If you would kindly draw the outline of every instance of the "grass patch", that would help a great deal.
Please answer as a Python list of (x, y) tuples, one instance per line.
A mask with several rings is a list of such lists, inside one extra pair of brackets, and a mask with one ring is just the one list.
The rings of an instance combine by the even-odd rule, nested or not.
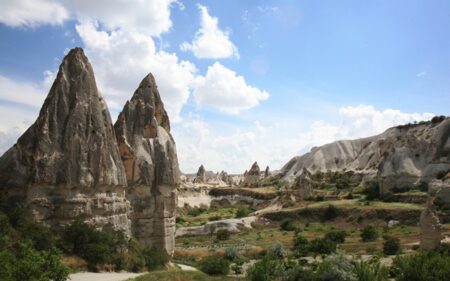
[(189, 271), (173, 270), (168, 271), (157, 271), (151, 272), (133, 279), (129, 279), (128, 281), (206, 281), (210, 280), (221, 281), (225, 281), (240, 280), (238, 279), (229, 277), (221, 276), (210, 276), (199, 271)]

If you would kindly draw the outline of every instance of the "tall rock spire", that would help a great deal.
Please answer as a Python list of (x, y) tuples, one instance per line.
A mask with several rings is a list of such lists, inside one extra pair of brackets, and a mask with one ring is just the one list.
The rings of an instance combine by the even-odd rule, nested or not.
[(126, 175), (120, 156), (109, 112), (105, 102), (98, 91), (92, 67), (81, 48), (74, 48), (66, 55), (61, 64), (56, 78), (35, 122), (0, 159), (0, 196), (19, 196), (23, 198), (30, 213), (34, 219), (50, 225), (68, 223), (75, 219), (82, 219), (98, 228), (119, 229), (130, 234), (129, 203), (125, 197)]
[(142, 81), (131, 99), (123, 108), (114, 127), (116, 132), (120, 153), (126, 171), (129, 187), (127, 193), (127, 197), (133, 207), (132, 219), (132, 231), (139, 241), (148, 247), (152, 247), (165, 252), (169, 255), (173, 255), (174, 247), (176, 192), (176, 188), (179, 183), (179, 170), (175, 143), (170, 133), (170, 123), (161, 99), (153, 76), (149, 73)]
[(0, 186), (5, 187), (18, 187), (38, 185), (66, 185), (72, 187), (90, 187), (100, 185), (126, 185), (125, 171), (121, 162), (109, 112), (103, 99), (97, 89), (92, 67), (81, 48), (75, 48), (68, 53), (61, 64), (56, 78), (42, 107), (36, 121), (0, 159)]

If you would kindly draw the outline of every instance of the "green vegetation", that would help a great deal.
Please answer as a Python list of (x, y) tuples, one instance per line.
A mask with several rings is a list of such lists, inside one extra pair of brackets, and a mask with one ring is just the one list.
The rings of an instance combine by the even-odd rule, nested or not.
[(222, 230), (218, 230), (216, 234), (216, 238), (221, 241), (224, 241), (229, 239), (230, 237), (230, 233), (229, 231), (225, 229), (220, 229)]
[(280, 225), (280, 229), (283, 231), (294, 231), (296, 229), (292, 219), (288, 218), (287, 218), (283, 220)]
[(10, 202), (0, 202), (0, 280), (9, 281), (19, 281), (50, 280), (59, 281), (66, 280), (69, 270), (61, 261), (61, 252), (57, 249), (53, 234), (49, 229), (34, 222), (26, 215), (25, 210), (18, 200), (11, 200)]
[(371, 225), (368, 225), (362, 229), (361, 236), (362, 241), (365, 242), (373, 241), (377, 240), (379, 236), (379, 232), (377, 228), (375, 226)]
[(348, 235), (346, 231), (339, 231), (333, 230), (327, 233), (326, 234), (324, 238), (334, 242), (338, 244), (341, 244), (345, 242), (345, 239), (347, 236)]
[(383, 244), (383, 253), (386, 255), (395, 255), (400, 253), (401, 251), (400, 239), (390, 236), (385, 236), (384, 239), (385, 240)]
[(432, 252), (430, 253), (424, 253), (408, 256), (399, 256), (395, 258), (391, 270), (392, 275), (396, 278), (397, 281), (419, 281), (450, 280), (450, 257), (449, 255)]
[(240, 206), (237, 210), (236, 212), (236, 216), (234, 217), (239, 218), (247, 217), (251, 212), (248, 208), (244, 206)]
[(169, 280), (178, 281), (232, 281), (237, 279), (229, 277), (223, 276), (210, 276), (202, 272), (198, 271), (189, 271), (173, 270), (168, 271), (154, 271), (138, 277), (132, 280), (135, 281), (171, 281)]
[(200, 267), (202, 271), (210, 275), (226, 275), (229, 273), (230, 267), (230, 262), (226, 259), (220, 256), (206, 256), (201, 262)]

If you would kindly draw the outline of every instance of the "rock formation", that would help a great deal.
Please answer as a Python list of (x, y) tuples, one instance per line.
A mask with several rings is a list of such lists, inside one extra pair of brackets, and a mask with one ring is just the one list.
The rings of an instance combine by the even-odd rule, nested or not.
[(266, 166), (265, 173), (264, 171), (264, 176), (265, 178), (269, 177), (270, 173), (269, 166)]
[(450, 118), (436, 117), (432, 121), (394, 127), (377, 136), (362, 139), (338, 141), (319, 147), (315, 147), (309, 152), (301, 156), (295, 157), (288, 162), (281, 170), (282, 182), (292, 185), (304, 168), (308, 169), (311, 173), (331, 171), (352, 171), (365, 175), (365, 179), (377, 178), (380, 184), (381, 193), (394, 189), (407, 189), (424, 182), (428, 182), (434, 179), (440, 174), (450, 170)]
[(46, 224), (63, 224), (76, 219), (82, 219), (100, 228), (120, 229), (128, 233), (130, 232), (130, 221), (128, 215), (131, 207), (125, 197), (126, 175), (120, 156), (108, 109), (104, 100), (98, 92), (92, 68), (82, 49), (76, 48), (68, 53), (61, 64), (56, 78), (35, 122), (0, 159), (0, 192), (2, 197), (19, 196), (24, 199), (33, 218)]
[(176, 190), (180, 178), (175, 143), (170, 133), (170, 123), (162, 102), (153, 76), (149, 74), (143, 79), (130, 101), (126, 103), (114, 126), (120, 153), (128, 180), (128, 189), (127, 196), (133, 209), (131, 217), (132, 223), (132, 233), (144, 246), (151, 247), (166, 251), (168, 255), (172, 255), (174, 250), (175, 217), (176, 201)]
[(260, 170), (259, 166), (257, 162), (254, 162), (249, 171), (244, 174), (244, 184), (249, 186), (256, 185), (259, 183), (261, 177), (260, 174)]
[(313, 186), (311, 176), (312, 176), (310, 172), (305, 168), (304, 168), (302, 172), (298, 177), (296, 181), (295, 188), (299, 190), (300, 196), (304, 199), (310, 198), (313, 194)]
[(170, 133), (170, 123), (152, 76), (145, 77), (129, 102), (128, 101), (113, 128), (106, 104), (97, 89), (93, 70), (82, 49), (76, 48), (69, 52), (61, 64), (56, 78), (36, 121), (0, 159), (0, 194), (2, 198), (21, 197), (34, 219), (48, 225), (63, 225), (78, 218), (100, 229), (112, 229), (121, 230), (128, 234), (134, 234), (145, 246), (154, 247), (171, 255), (174, 249), (176, 190), (179, 180), (179, 171), (175, 143)]
[(198, 170), (196, 176), (194, 180), (195, 183), (205, 183), (206, 181), (206, 171), (203, 165), (201, 165)]
[(431, 250), (435, 249), (439, 246), (442, 239), (442, 228), (438, 216), (434, 212), (432, 208), (432, 199), (429, 199), (426, 207), (421, 214), (420, 219), (420, 226), (421, 230), (420, 239), (420, 247), (425, 250)]

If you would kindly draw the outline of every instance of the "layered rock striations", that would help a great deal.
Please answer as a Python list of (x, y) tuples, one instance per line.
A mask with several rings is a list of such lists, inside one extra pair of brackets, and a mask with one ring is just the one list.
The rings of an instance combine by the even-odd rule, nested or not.
[(432, 121), (395, 127), (389, 129), (379, 135), (363, 139), (338, 141), (319, 147), (312, 148), (310, 152), (292, 159), (281, 169), (282, 181), (292, 185), (305, 168), (313, 174), (317, 172), (336, 171), (352, 171), (365, 175), (365, 179), (378, 179), (382, 193), (395, 189), (400, 190), (408, 189), (423, 182), (429, 182), (434, 179), (440, 174), (450, 171), (450, 118), (440, 117), (435, 117)]
[(244, 173), (244, 177), (243, 184), (246, 185), (252, 186), (254, 185), (258, 185), (260, 181), (261, 177), (261, 173), (260, 168), (257, 162), (254, 162), (249, 171)]
[(69, 52), (60, 66), (58, 74), (36, 121), (0, 159), (0, 194), (2, 198), (22, 198), (34, 219), (49, 225), (63, 225), (76, 219), (80, 219), (100, 229), (115, 229), (136, 236), (143, 245), (165, 251), (167, 255), (172, 255), (174, 247), (176, 197), (176, 189), (179, 183), (179, 171), (175, 143), (170, 133), (170, 123), (157, 89), (154, 79), (151, 74), (144, 78), (131, 99), (127, 102), (113, 127), (108, 109), (96, 86), (93, 70), (82, 49), (76, 48)]
[(131, 217), (132, 223), (132, 233), (145, 246), (164, 251), (169, 255), (173, 255), (174, 247), (176, 192), (180, 177), (175, 143), (170, 131), (170, 123), (161, 99), (153, 76), (149, 74), (143, 79), (130, 101), (126, 103), (114, 126), (121, 156), (127, 177), (128, 183), (127, 197), (131, 203), (132, 209)]
[(106, 103), (98, 92), (92, 68), (82, 49), (77, 48), (70, 51), (61, 64), (57, 75), (36, 121), (0, 159), (0, 191), (3, 197), (19, 196), (24, 199), (33, 217), (37, 220), (49, 224), (58, 224), (80, 219), (93, 223), (96, 227), (120, 229), (130, 233), (130, 221), (128, 215), (130, 207), (125, 197), (126, 175), (120, 157), (115, 135)]

